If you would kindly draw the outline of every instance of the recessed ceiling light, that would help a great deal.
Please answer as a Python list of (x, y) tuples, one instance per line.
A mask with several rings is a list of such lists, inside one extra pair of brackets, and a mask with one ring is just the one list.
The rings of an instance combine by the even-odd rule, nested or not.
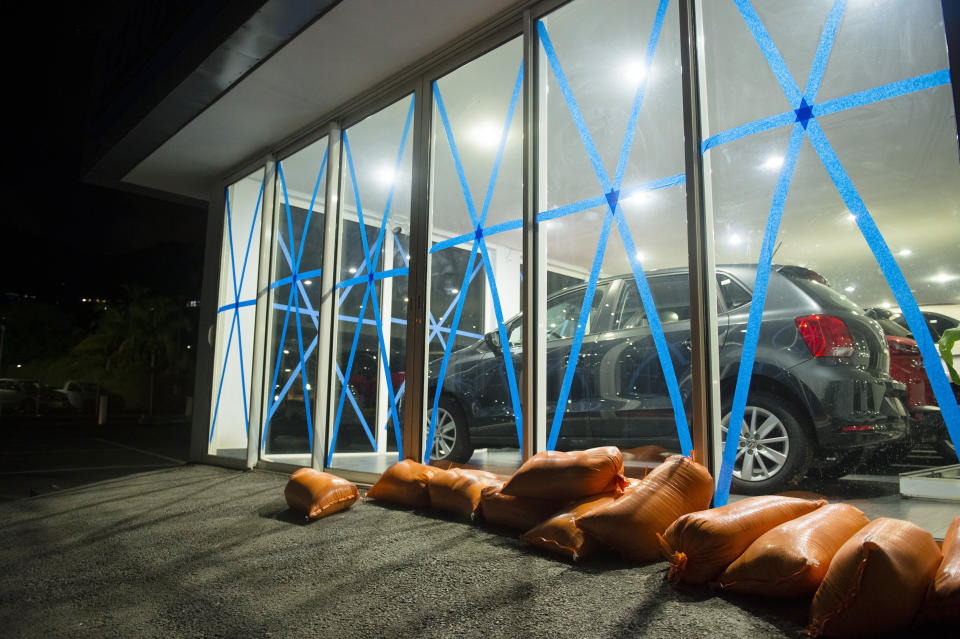
[(491, 122), (482, 122), (471, 129), (470, 136), (471, 140), (478, 146), (485, 148), (497, 148), (499, 144), (502, 133), (501, 128)]
[(942, 284), (952, 281), (956, 279), (960, 276), (953, 274), (942, 272), (940, 272), (930, 278), (931, 281)]
[(781, 168), (783, 164), (784, 160), (783, 156), (769, 156), (766, 160), (760, 167), (769, 170), (777, 170)]
[(647, 76), (648, 72), (643, 60), (638, 60), (634, 59), (626, 62), (622, 68), (622, 76), (627, 85), (634, 90), (640, 82)]

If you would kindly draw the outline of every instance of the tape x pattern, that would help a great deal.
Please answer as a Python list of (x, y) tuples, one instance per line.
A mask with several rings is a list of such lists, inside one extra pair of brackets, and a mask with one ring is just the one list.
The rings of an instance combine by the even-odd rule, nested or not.
[(719, 506), (727, 503), (739, 442), (776, 238), (791, 180), (803, 140), (809, 140), (845, 204), (852, 214), (893, 293), (921, 352), (925, 367), (952, 440), (960, 442), (960, 411), (940, 362), (939, 354), (907, 282), (877, 226), (818, 122), (819, 117), (950, 83), (949, 70), (944, 69), (819, 103), (816, 98), (846, 5), (846, 0), (835, 0), (826, 21), (805, 88), (800, 90), (777, 48), (749, 0), (733, 0), (791, 107), (785, 112), (736, 127), (703, 141), (702, 151), (754, 134), (782, 126), (792, 126), (791, 133), (773, 197), (762, 244), (745, 340), (731, 412), (729, 431), (725, 442), (714, 505)]
[(257, 299), (240, 300), (240, 295), (246, 272), (247, 265), (263, 193), (263, 181), (261, 180), (251, 225), (247, 240), (239, 280), (237, 274), (232, 225), (232, 216), (229, 186), (225, 191), (226, 208), (228, 227), (228, 240), (234, 302), (218, 308), (218, 314), (232, 311), (230, 332), (224, 352), (224, 359), (217, 391), (217, 396), (210, 428), (209, 443), (213, 440), (225, 375), (232, 350), (234, 331), (237, 335), (236, 345), (241, 377), (241, 393), (243, 401), (243, 410), (247, 432), (249, 432), (249, 415), (247, 397), (247, 385), (245, 375), (239, 312), (241, 308), (255, 306)]

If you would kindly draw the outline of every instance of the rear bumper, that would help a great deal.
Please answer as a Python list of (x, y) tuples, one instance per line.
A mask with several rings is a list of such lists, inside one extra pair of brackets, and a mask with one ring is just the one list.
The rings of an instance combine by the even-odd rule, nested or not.
[(889, 377), (878, 377), (840, 362), (834, 365), (820, 361), (808, 360), (789, 371), (804, 385), (804, 398), (811, 415), (819, 447), (827, 451), (845, 450), (880, 445), (901, 439), (906, 435), (909, 418), (903, 402), (906, 398), (906, 385)]

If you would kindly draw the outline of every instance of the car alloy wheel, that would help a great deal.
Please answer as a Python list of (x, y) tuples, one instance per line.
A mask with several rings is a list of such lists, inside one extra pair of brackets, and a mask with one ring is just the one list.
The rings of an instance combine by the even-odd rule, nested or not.
[[(783, 470), (790, 453), (790, 438), (786, 427), (776, 415), (761, 407), (748, 405), (745, 409), (739, 444), (733, 471), (734, 477), (745, 482), (756, 482), (770, 480)], [(729, 413), (722, 421), (722, 436), (725, 442), (730, 417)]]
[(437, 423), (434, 435), (433, 447), (431, 455), (432, 459), (440, 460), (448, 458), (456, 445), (457, 433), (456, 421), (453, 415), (442, 406), (437, 408)]

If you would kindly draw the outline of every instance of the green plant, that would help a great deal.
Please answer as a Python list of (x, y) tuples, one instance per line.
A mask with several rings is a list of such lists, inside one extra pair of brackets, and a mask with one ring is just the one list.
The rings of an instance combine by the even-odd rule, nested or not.
[(956, 327), (945, 331), (938, 342), (938, 346), (941, 356), (946, 364), (949, 372), (952, 383), (960, 385), (960, 375), (955, 367), (952, 351), (953, 347), (960, 338), (960, 327)]

